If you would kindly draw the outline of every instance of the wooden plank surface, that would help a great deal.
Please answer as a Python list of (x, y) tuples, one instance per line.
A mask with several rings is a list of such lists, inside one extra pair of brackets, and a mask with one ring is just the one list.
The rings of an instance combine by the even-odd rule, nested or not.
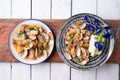
[(50, 11), (51, 5), (50, 4), (50, 0), (32, 0), (32, 18), (35, 19), (33, 18), (40, 19), (49, 19), (50, 17)]
[(97, 80), (120, 80), (118, 79), (119, 77), (119, 65), (117, 64), (112, 65), (114, 64), (104, 64), (104, 65), (97, 69)]
[(34, 65), (32, 67), (32, 73), (31, 76), (32, 74), (32, 79), (30, 80), (49, 80), (50, 78), (50, 63), (40, 63), (42, 64)]
[(96, 68), (95, 70), (83, 71), (77, 70), (72, 68), (71, 71), (71, 80), (96, 80)]
[(0, 18), (10, 18), (11, 12), (11, 0), (0, 0)]
[(69, 18), (71, 14), (70, 15), (71, 9), (71, 0), (59, 0), (61, 1), (57, 0), (52, 0), (52, 17), (51, 15), (52, 19), (64, 19)]
[(61, 63), (52, 63), (51, 66), (51, 79), (49, 80), (70, 80), (70, 68), (67, 64)]
[(18, 0), (12, 0), (12, 18), (22, 18), (22, 19), (26, 18), (30, 18), (30, 9), (31, 11), (30, 7), (31, 9), (30, 4), (30, 0), (22, 0), (24, 1)]
[[(8, 36), (10, 31), (15, 25), (16, 24), (22, 20), (16, 19), (1, 19), (0, 22), (0, 38), (1, 36), (0, 41), (0, 61), (7, 62), (12, 62), (16, 61), (12, 56), (10, 53), (7, 44), (8, 46)], [(115, 47), (112, 55), (108, 61), (110, 63), (120, 63), (120, 46), (119, 48), (120, 44), (120, 20), (106, 20), (107, 23), (111, 25), (115, 36)], [(46, 20), (43, 20), (44, 22), (50, 26), (53, 31), (54, 35), (57, 35), (58, 30), (62, 25), (62, 23), (66, 20), (53, 20), (55, 19), (49, 20), (50, 19)], [(49, 62), (60, 62), (62, 61), (59, 56), (56, 50), (56, 48), (55, 46), (52, 54), (48, 60), (46, 61)]]
[(29, 65), (25, 65), (21, 63), (12, 63), (12, 71), (11, 75), (13, 76), (11, 76), (12, 78), (10, 79), (15, 80), (30, 80), (30, 66)]
[[(97, 4), (98, 8), (98, 16), (99, 16), (105, 19), (120, 19), (120, 0), (98, 0), (98, 6)], [(91, 0), (91, 2), (92, 2), (92, 1)]]
[(11, 68), (10, 63), (1, 63), (0, 61), (0, 80), (11, 80)]
[(72, 0), (72, 15), (78, 14), (81, 13), (91, 13), (96, 14), (96, 8), (97, 10), (96, 1), (98, 0), (91, 0), (93, 1), (89, 0)]

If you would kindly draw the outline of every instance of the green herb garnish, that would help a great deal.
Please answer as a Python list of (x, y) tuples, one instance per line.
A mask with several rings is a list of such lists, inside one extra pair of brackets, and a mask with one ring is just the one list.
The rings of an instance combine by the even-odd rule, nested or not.
[(44, 46), (42, 45), (41, 44), (40, 50), (43, 51), (44, 50)]
[(75, 37), (75, 33), (73, 33), (70, 37), (70, 39), (73, 39)]
[[(99, 43), (104, 44), (103, 35), (105, 32), (103, 29), (101, 33), (96, 36), (98, 37), (95, 37), (96, 41), (101, 42)], [(95, 48), (94, 53), (96, 54), (100, 53), (99, 52), (98, 48)]]
[(18, 35), (20, 35), (24, 34), (23, 30), (22, 32), (21, 30)]
[(95, 47), (94, 53), (97, 54), (98, 54), (99, 50), (96, 48)]
[(81, 64), (82, 63), (79, 57), (74, 58), (74, 60), (79, 64)]
[(95, 38), (98, 42), (103, 43), (103, 35), (105, 32), (105, 30), (101, 30), (103, 31), (99, 34), (98, 33), (96, 38)]
[(30, 27), (29, 29), (30, 31), (33, 30), (37, 30), (33, 27)]

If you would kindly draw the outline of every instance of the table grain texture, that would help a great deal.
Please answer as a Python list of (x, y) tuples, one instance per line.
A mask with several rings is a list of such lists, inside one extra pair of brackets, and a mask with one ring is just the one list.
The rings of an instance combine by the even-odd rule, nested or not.
[[(0, 61), (3, 62), (15, 62), (17, 61), (11, 54), (9, 50), (8, 43), (8, 37), (11, 30), (14, 26), (23, 20), (24, 19), (0, 19)], [(110, 63), (120, 63), (120, 46), (119, 48), (120, 44), (120, 20), (105, 20), (108, 24), (112, 26), (112, 28), (115, 38), (115, 44), (113, 52), (110, 58), (107, 62)], [(56, 40), (56, 36), (60, 27), (61, 27), (65, 20), (66, 19), (42, 19), (41, 21), (45, 22), (52, 30), (55, 38)], [(47, 62), (63, 62), (59, 56), (57, 50), (56, 51), (56, 46), (55, 44), (53, 51), (51, 55), (46, 61)]]

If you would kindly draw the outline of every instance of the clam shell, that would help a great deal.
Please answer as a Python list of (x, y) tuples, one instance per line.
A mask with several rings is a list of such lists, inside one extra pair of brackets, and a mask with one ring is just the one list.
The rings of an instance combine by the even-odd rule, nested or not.
[(87, 60), (83, 60), (81, 63), (81, 65), (83, 65), (87, 64), (88, 61)]
[(35, 59), (35, 53), (34, 55), (35, 51), (34, 49), (30, 49), (29, 52), (29, 57), (28, 55), (29, 59)]
[(84, 29), (86, 27), (86, 23), (83, 23), (80, 27), (80, 29)]
[(42, 33), (42, 35), (46, 41), (47, 43), (49, 41), (49, 37), (46, 33)]
[(21, 56), (23, 58), (25, 58), (28, 54), (28, 50), (25, 50)]
[(33, 44), (31, 43), (29, 44), (27, 44), (24, 49), (26, 50), (32, 48), (33, 46)]
[(78, 57), (80, 57), (81, 53), (80, 49), (79, 47), (76, 51), (77, 58)]
[(65, 58), (69, 60), (72, 59), (70, 54), (68, 53), (64, 53)]
[(14, 36), (14, 40), (21, 41), (25, 39), (25, 35), (23, 33), (22, 35), (18, 35), (20, 36), (16, 35)]
[(87, 35), (82, 38), (85, 40), (89, 40), (90, 39), (89, 36), (87, 36)]
[(41, 53), (39, 49), (37, 48), (35, 48), (35, 57), (38, 58), (40, 57)]
[(28, 37), (31, 39), (34, 40), (36, 39), (36, 36), (34, 35), (32, 35)]
[(45, 59), (48, 55), (48, 54), (46, 50), (43, 50), (42, 54), (43, 52), (43, 56)]

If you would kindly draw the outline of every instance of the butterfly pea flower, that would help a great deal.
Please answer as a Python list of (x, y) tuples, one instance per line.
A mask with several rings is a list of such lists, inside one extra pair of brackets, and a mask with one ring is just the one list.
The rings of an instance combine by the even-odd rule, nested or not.
[(99, 42), (95, 42), (95, 47), (100, 51), (103, 49), (103, 45)]
[(107, 30), (111, 29), (111, 26), (106, 26), (103, 28)]
[(93, 22), (95, 26), (98, 26), (99, 25), (99, 21), (96, 19), (95, 18)]
[(89, 17), (87, 13), (84, 17), (84, 21), (89, 22)]
[(90, 24), (88, 24), (87, 29), (90, 31), (94, 31), (94, 27)]
[(110, 32), (108, 32), (102, 35), (104, 36), (102, 37), (107, 38), (111, 38), (109, 37), (113, 34)]
[(96, 33), (99, 33), (97, 34), (101, 33), (102, 29), (101, 27), (97, 27), (96, 29)]

